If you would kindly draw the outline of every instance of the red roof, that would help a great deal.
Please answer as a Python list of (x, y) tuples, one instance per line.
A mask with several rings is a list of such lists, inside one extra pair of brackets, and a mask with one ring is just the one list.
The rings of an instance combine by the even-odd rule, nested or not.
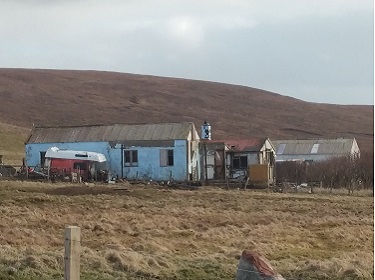
[(229, 150), (236, 151), (234, 152), (251, 151), (260, 151), (260, 150), (263, 145), (265, 141), (265, 138), (255, 138), (251, 139), (231, 140), (215, 140), (207, 141), (207, 143), (223, 143), (228, 146)]

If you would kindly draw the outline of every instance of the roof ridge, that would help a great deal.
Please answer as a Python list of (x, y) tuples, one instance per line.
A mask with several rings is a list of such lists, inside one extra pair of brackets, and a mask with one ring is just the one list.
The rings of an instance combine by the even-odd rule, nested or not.
[(122, 123), (102, 124), (93, 124), (73, 125), (65, 125), (49, 126), (51, 125), (46, 126), (40, 125), (42, 126), (35, 126), (32, 128), (68, 128), (87, 127), (91, 127), (106, 126), (125, 125), (151, 125), (166, 124), (164, 125), (173, 124), (193, 124), (195, 123), (190, 121), (186, 121), (184, 122), (166, 122), (146, 123)]
[(187, 139), (189, 133), (194, 125), (192, 122), (174, 122), (176, 123), (132, 124), (122, 124), (100, 125), (67, 126), (41, 127), (34, 127), (26, 143), (40, 143), (45, 142), (52, 143), (56, 142), (60, 143), (71, 142), (86, 142), (109, 141), (133, 141), (156, 140), (180, 140)]

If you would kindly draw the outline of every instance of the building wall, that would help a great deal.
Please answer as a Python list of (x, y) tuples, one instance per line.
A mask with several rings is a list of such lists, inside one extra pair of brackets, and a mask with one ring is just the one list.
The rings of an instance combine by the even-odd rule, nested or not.
[(253, 164), (259, 164), (259, 153), (257, 152), (252, 152), (247, 155), (248, 157), (248, 165)]
[[(215, 179), (225, 179), (223, 177), (229, 177), (229, 170), (225, 167), (227, 163), (225, 153), (225, 147), (224, 143), (219, 143), (201, 142), (200, 153), (201, 151), (199, 163), (201, 174), (200, 178), (205, 180), (206, 179), (210, 180)], [(220, 168), (220, 174), (214, 174), (219, 170), (215, 170), (216, 168)], [(205, 174), (207, 171), (207, 179)], [(206, 156), (204, 155), (206, 150)], [(206, 165), (204, 164), (207, 160)]]
[[(357, 143), (355, 139), (321, 139), (319, 140), (306, 140), (304, 143), (304, 140), (295, 140), (276, 141), (278, 150), (282, 154), (277, 154), (276, 161), (296, 160), (319, 161), (327, 160), (331, 158), (336, 157), (346, 156), (350, 154), (353, 155), (360, 155), (360, 151)], [(324, 145), (326, 147), (321, 150), (320, 147), (315, 152), (311, 153), (314, 144)], [(280, 144), (286, 145), (285, 149), (280, 149)], [(301, 143), (297, 142), (301, 141)]]
[(350, 153), (353, 155), (360, 155), (360, 150), (356, 140), (354, 138), (353, 143)]
[[(133, 146), (130, 150), (138, 150), (138, 166), (123, 166), (123, 177), (129, 180), (134, 180), (138, 179), (147, 180), (165, 181), (169, 180), (184, 181), (188, 179), (187, 152), (187, 140), (174, 140), (174, 146), (168, 147), (141, 147)], [(174, 166), (160, 166), (160, 149), (173, 149), (174, 153)], [(120, 162), (113, 170), (114, 174), (118, 174), (121, 178), (121, 148), (119, 147), (111, 151), (111, 158), (115, 158), (116, 162)]]
[[(123, 173), (125, 179), (150, 179), (158, 181), (163, 180), (169, 180), (184, 181), (188, 179), (188, 171), (193, 166), (198, 164), (198, 160), (188, 160), (188, 140), (174, 140), (174, 146), (168, 147), (148, 147), (144, 145), (143, 147), (132, 146), (131, 149), (138, 151), (138, 166), (130, 167), (125, 167), (121, 171), (122, 153), (121, 145), (116, 145), (112, 147), (106, 142), (86, 142), (64, 143), (48, 143), (26, 144), (26, 164), (29, 166), (35, 166), (40, 165), (40, 152), (44, 152), (51, 147), (57, 147), (61, 149), (65, 149), (85, 151), (91, 151), (101, 153), (105, 155), (107, 159), (107, 165), (109, 170), (112, 175), (121, 177)], [(174, 149), (174, 166), (160, 166), (160, 149)], [(199, 153), (197, 148), (196, 153)]]
[(215, 171), (215, 151), (213, 150), (208, 150), (206, 151), (207, 155), (206, 157), (207, 161), (206, 163), (207, 165), (206, 169), (207, 175), (207, 179), (214, 179)]
[(290, 161), (294, 160), (309, 161), (320, 161), (327, 160), (333, 157), (341, 156), (345, 156), (345, 154), (336, 155), (328, 154), (308, 154), (302, 155), (304, 154), (298, 155), (278, 154), (280, 155), (277, 155), (276, 161)]
[(268, 158), (267, 157), (267, 151), (273, 153), (274, 157), (275, 156), (275, 152), (274, 148), (268, 139), (267, 138), (260, 150), (259, 157), (259, 162), (256, 163), (263, 164), (268, 164), (270, 159)]

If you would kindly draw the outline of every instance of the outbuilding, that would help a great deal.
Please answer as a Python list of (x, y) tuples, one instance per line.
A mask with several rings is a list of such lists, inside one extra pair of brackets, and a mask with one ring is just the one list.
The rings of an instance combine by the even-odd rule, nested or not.
[(334, 157), (339, 157), (351, 155), (352, 156), (360, 156), (360, 150), (355, 138), (337, 138), (335, 139), (312, 139), (290, 140), (272, 140), (273, 145), (275, 146), (277, 159), (278, 162), (287, 161), (303, 161), (310, 162), (327, 160)]
[(199, 135), (193, 122), (185, 122), (183, 123), (130, 124), (97, 125), (81, 126), (34, 127), (25, 145), (26, 153), (26, 163), (28, 167), (44, 166), (48, 148), (55, 147), (61, 150), (69, 150), (93, 152), (102, 154), (106, 157), (108, 171), (113, 176), (130, 180), (148, 180), (163, 181), (167, 180), (180, 181), (194, 181), (199, 180)]
[(234, 179), (245, 179), (249, 177), (249, 170), (253, 167), (261, 165), (264, 171), (261, 172), (265, 174), (265, 179), (266, 184), (273, 182), (274, 174), (275, 150), (272, 144), (268, 138), (246, 138), (248, 139), (234, 140), (208, 140), (202, 141), (203, 167), (204, 165), (203, 171), (207, 180)]

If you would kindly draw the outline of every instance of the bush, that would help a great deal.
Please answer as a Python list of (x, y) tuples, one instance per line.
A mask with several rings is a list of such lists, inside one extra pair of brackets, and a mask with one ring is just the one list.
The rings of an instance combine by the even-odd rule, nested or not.
[(282, 162), (276, 164), (276, 180), (280, 183), (285, 181), (294, 182), (297, 184), (301, 184), (303, 182), (319, 182), (323, 187), (330, 188), (337, 188), (344, 187), (350, 190), (363, 188), (370, 189), (374, 187), (374, 158), (372, 153), (368, 152), (357, 156), (350, 155), (342, 157), (334, 157), (328, 160), (317, 162), (300, 161)]

